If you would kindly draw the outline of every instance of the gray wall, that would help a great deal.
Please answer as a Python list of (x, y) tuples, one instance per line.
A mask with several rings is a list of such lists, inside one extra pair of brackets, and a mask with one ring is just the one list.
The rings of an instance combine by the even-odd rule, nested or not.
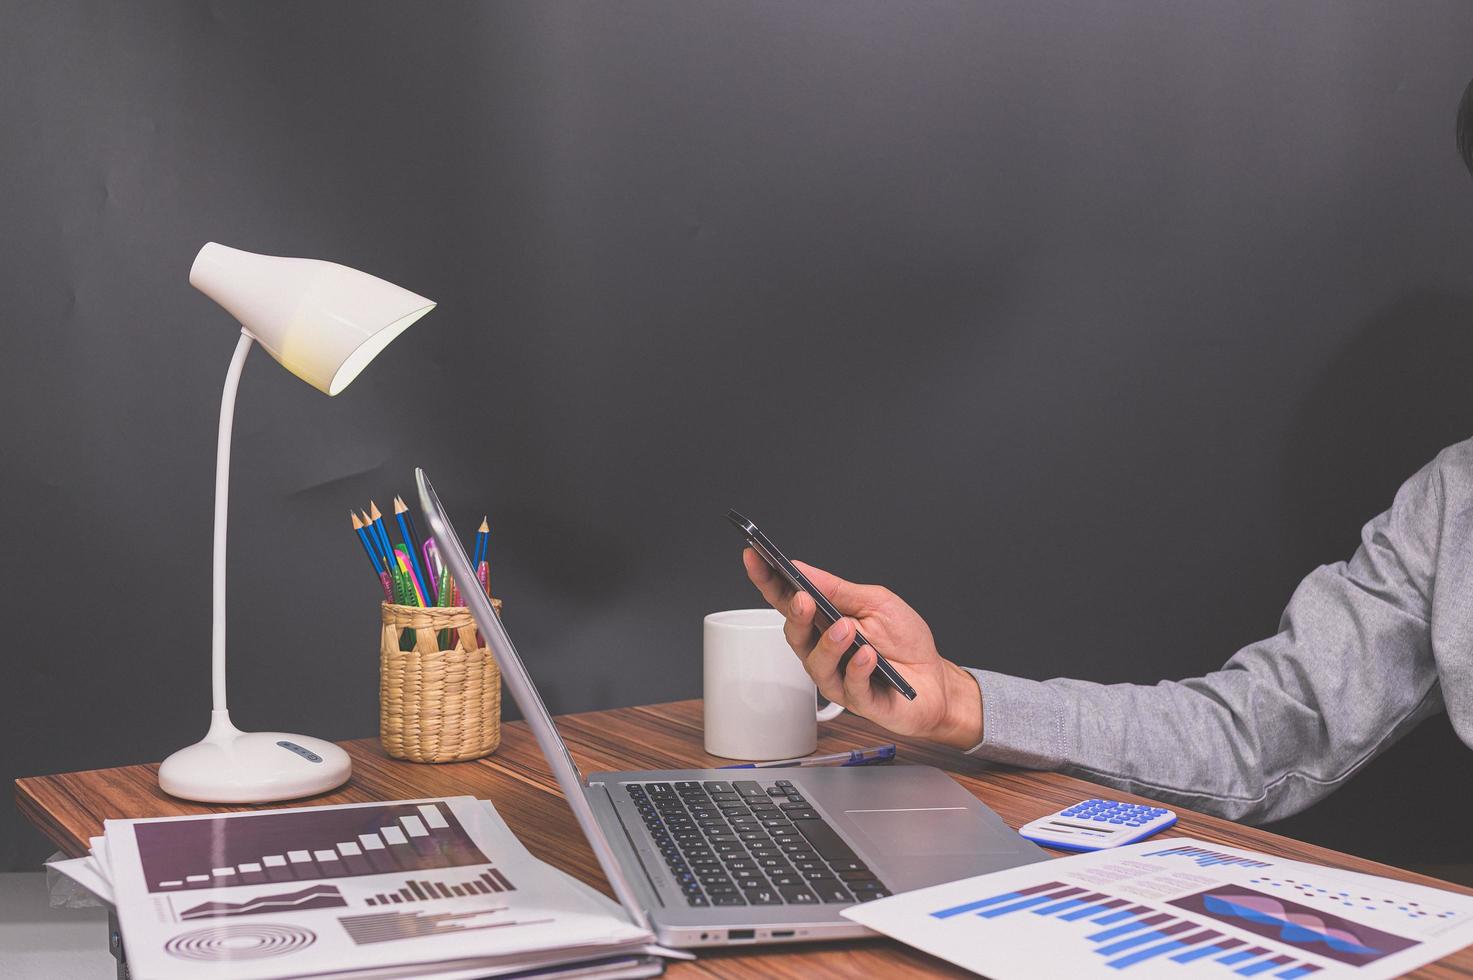
[[(753, 602), (723, 510), (740, 506), (798, 555), (910, 596), (952, 658), (1029, 675), (1144, 681), (1205, 671), (1268, 632), (1302, 574), (1351, 553), (1360, 527), (1438, 447), (1473, 434), (1473, 185), (1453, 151), (1454, 106), (1473, 69), (1473, 7), (1463, 1), (1247, 3), (640, 2), (619, 4), (29, 3), (0, 2), (0, 307), (6, 667), (0, 686), (0, 777), (153, 761), (203, 733), (208, 711), (209, 541), (216, 411), (234, 325), (185, 280), (202, 242), (344, 261), (434, 297), (441, 304), (336, 400), (323, 397), (255, 353), (240, 392), (230, 550), (231, 697), (238, 722), (344, 738), (376, 732), (376, 590), (347, 524), (348, 508), (410, 491), (412, 465), (426, 465), (464, 528), (492, 513), (496, 589), (552, 708), (562, 712), (699, 695), (699, 617)], [(1384, 829), (1399, 812), (1379, 800), (1409, 787), (1431, 799), (1469, 781), (1470, 758), (1438, 720), (1296, 832), (1400, 860), (1435, 860), (1441, 827), (1397, 846)], [(0, 820), (0, 867), (33, 864), (47, 849), (8, 809)]]

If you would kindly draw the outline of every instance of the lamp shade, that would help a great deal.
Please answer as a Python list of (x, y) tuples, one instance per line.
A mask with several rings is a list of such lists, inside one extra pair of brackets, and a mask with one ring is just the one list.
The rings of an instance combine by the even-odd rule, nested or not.
[(311, 259), (269, 256), (239, 250), (211, 242), (201, 248), (190, 271), (189, 282), (232, 314), (245, 331), (289, 371), (330, 396), (339, 393), (401, 332), (435, 306), (434, 302), (379, 278), (336, 263)]

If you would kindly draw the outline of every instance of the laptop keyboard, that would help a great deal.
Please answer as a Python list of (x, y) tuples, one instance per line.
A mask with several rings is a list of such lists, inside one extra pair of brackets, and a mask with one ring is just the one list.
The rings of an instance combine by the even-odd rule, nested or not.
[(769, 786), (747, 781), (680, 781), (625, 784), (627, 792), (690, 906), (753, 906), (849, 904), (890, 896), (890, 892), (787, 779)]

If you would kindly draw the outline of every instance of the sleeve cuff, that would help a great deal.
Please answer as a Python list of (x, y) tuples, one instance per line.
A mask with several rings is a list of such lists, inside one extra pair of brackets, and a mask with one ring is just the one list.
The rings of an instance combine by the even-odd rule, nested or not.
[(967, 750), (968, 754), (996, 762), (1034, 769), (1053, 769), (1065, 764), (1069, 739), (1065, 724), (1065, 712), (1060, 694), (1045, 683), (982, 670), (966, 668), (976, 679), (980, 689), (983, 708), (983, 737), (981, 742)]

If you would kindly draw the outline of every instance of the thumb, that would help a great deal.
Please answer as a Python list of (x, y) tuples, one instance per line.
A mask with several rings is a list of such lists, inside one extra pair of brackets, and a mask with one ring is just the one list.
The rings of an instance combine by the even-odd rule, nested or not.
[(794, 561), (794, 565), (798, 567), (816, 588), (826, 596), (843, 615), (857, 615), (865, 608), (873, 604), (874, 594), (880, 591), (878, 587), (853, 583), (843, 579), (827, 571), (801, 561)]

